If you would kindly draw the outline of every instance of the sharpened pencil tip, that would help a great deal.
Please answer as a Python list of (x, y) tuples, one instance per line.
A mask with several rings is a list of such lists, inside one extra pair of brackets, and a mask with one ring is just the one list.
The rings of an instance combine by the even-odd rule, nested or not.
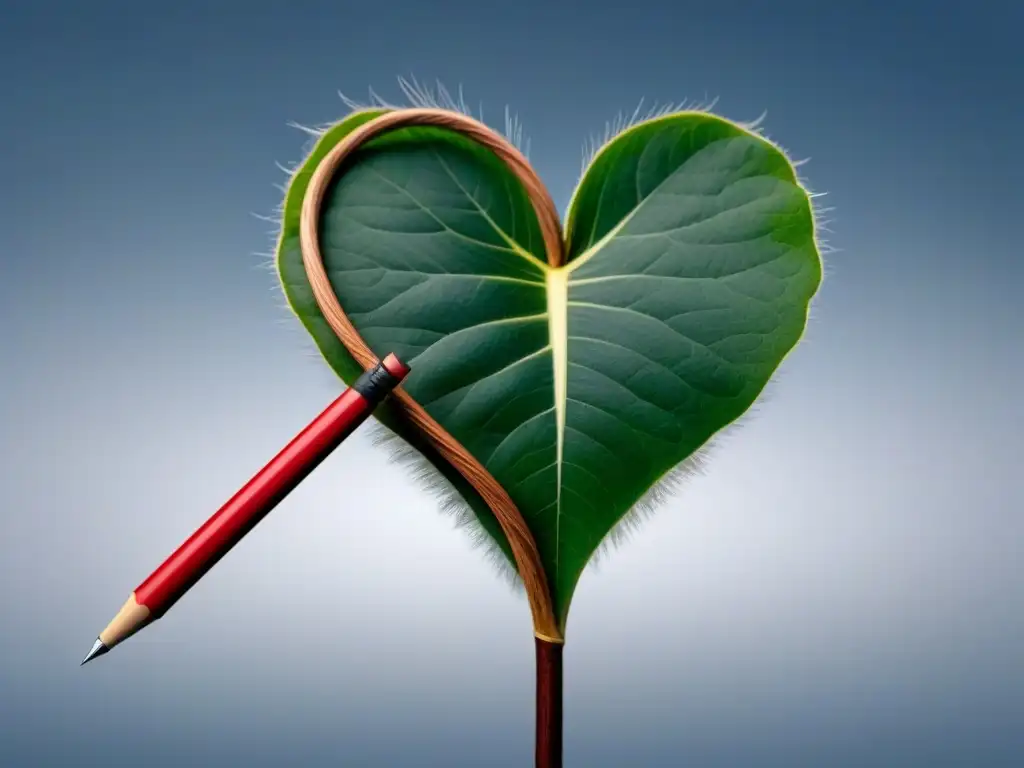
[(101, 640), (97, 638), (91, 649), (80, 664), (80, 666), (85, 664), (93, 659), (106, 653), (110, 649)]

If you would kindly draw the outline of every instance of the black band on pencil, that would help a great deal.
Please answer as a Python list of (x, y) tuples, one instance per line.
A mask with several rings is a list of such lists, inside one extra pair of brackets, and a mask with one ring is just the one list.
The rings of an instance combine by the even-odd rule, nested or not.
[(362, 374), (351, 387), (365, 399), (372, 403), (379, 403), (393, 390), (400, 380), (389, 372), (381, 362)]

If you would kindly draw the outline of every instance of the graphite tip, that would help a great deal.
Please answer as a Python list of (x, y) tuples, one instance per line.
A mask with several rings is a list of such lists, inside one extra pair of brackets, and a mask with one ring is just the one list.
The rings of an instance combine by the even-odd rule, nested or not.
[(85, 657), (81, 663), (83, 665), (91, 660), (108, 652), (109, 648), (101, 640), (97, 638), (88, 654)]

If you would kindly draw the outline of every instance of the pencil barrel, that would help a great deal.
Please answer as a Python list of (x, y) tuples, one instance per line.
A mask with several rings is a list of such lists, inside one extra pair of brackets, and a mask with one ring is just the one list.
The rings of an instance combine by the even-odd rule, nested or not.
[(137, 601), (148, 608), (154, 620), (164, 613), (199, 580), (358, 427), (367, 419), (374, 409), (401, 380), (408, 369), (390, 354), (384, 361), (365, 373), (353, 386), (346, 390), (195, 532), (155, 571), (134, 591)]

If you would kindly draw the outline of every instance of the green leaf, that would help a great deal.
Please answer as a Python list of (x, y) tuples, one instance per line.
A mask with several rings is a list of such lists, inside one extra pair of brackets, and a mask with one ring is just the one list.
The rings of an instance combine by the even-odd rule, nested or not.
[[(639, 123), (607, 144), (588, 167), (568, 209), (566, 267), (549, 269), (536, 216), (520, 183), (492, 152), (453, 132), (431, 128), (403, 129), (371, 141), (346, 162), (325, 196), (320, 225), (320, 245), (328, 275), (342, 307), (376, 355), (394, 351), (413, 367), (403, 387), (501, 483), (515, 501), (536, 539), (562, 627), (579, 575), (607, 535), (659, 480), (748, 410), (805, 328), (809, 303), (822, 278), (810, 201), (785, 154), (766, 140), (712, 114), (682, 112)], [(320, 142), (289, 188), (279, 261), (285, 293), (329, 362), (347, 382), (360, 372), (319, 314), (301, 265), (296, 224), (305, 182), (325, 152), (371, 113), (360, 113), (339, 124)], [(490, 535), (508, 552), (499, 528), (470, 489), (467, 499)], [(444, 461), (434, 454), (426, 456), (444, 473)]]

